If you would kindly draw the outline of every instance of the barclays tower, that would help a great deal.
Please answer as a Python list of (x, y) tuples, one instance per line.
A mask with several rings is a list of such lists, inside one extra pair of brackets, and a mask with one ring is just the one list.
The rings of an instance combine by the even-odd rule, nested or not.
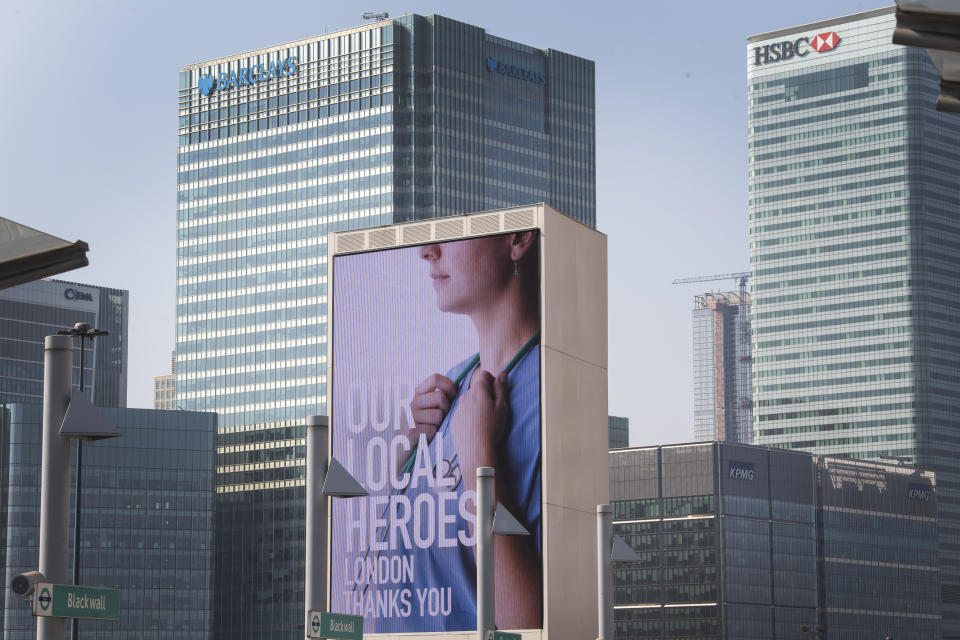
[(550, 49), (539, 49), (488, 34), (481, 28), (438, 16), (407, 16), (191, 65), (180, 73), (179, 103), (176, 382), (177, 405), (188, 410), (217, 412), (217, 538), (215, 630), (223, 638), (291, 638), (303, 635), (305, 417), (326, 412), (327, 233), (545, 201), (588, 226), (595, 226), (594, 62)]

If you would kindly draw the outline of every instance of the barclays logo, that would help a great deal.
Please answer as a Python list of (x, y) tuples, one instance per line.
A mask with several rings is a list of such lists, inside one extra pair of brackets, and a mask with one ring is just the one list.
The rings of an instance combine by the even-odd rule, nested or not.
[(528, 69), (511, 64), (503, 62), (491, 57), (486, 57), (486, 65), (489, 72), (506, 75), (542, 86), (546, 84), (546, 73)]
[(93, 301), (93, 297), (91, 293), (80, 291), (72, 288), (68, 288), (64, 290), (64, 295), (65, 299), (73, 301), (75, 300), (84, 301)]
[(241, 67), (236, 71), (222, 72), (215, 78), (210, 74), (201, 74), (196, 87), (202, 96), (209, 96), (214, 90), (220, 91), (241, 86), (250, 86), (275, 79), (294, 75), (297, 70), (297, 57), (290, 56), (281, 62), (279, 59), (266, 65), (256, 64), (249, 67)]

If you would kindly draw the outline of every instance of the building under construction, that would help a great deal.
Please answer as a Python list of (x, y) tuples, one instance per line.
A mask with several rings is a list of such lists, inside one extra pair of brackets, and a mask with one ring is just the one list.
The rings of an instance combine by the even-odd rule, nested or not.
[(739, 292), (707, 293), (695, 296), (693, 315), (694, 422), (696, 440), (717, 440), (749, 444), (753, 442), (753, 428), (751, 374), (750, 297), (743, 282)]

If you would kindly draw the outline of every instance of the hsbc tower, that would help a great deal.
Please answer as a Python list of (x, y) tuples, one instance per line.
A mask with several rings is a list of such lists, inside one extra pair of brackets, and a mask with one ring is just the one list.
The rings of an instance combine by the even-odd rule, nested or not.
[[(833, 588), (844, 584), (850, 596), (842, 609), (818, 608), (829, 637), (931, 637), (924, 622), (942, 614), (943, 638), (960, 638), (960, 476), (955, 462), (960, 456), (960, 340), (955, 309), (960, 286), (960, 118), (935, 111), (939, 77), (924, 50), (893, 45), (894, 7), (751, 36), (747, 46), (750, 249), (752, 281), (752, 359), (755, 444), (861, 459), (895, 459), (937, 474), (938, 541), (906, 531), (877, 531), (878, 554), (895, 564), (899, 545), (939, 547), (941, 598), (926, 610), (905, 615), (897, 609), (897, 596), (922, 580), (917, 567), (902, 565), (897, 584), (869, 580), (869, 561), (844, 555), (843, 545), (825, 552), (824, 576)], [(864, 630), (865, 620), (881, 621), (883, 628)], [(865, 510), (862, 526), (869, 529), (875, 521)], [(827, 514), (797, 514), (797, 518), (832, 517)]]

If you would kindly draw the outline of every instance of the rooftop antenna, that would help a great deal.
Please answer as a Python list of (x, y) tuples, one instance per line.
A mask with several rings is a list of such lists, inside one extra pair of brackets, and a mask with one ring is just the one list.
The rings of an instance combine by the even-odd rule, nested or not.
[(379, 21), (389, 18), (389, 14), (386, 12), (379, 13), (367, 12), (362, 13), (362, 19), (366, 20)]

